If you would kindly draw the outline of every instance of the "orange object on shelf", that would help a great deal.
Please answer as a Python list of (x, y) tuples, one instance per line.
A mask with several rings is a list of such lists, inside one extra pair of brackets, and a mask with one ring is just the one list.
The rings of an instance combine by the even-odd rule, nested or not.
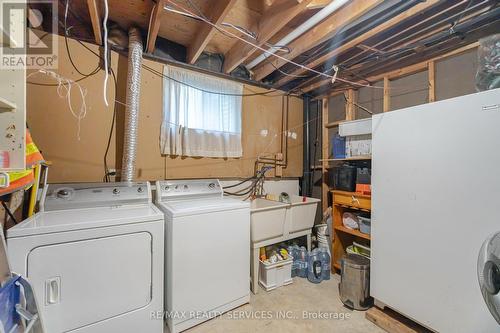
[(371, 193), (371, 185), (369, 184), (356, 184), (356, 192), (359, 193), (366, 195), (370, 195)]

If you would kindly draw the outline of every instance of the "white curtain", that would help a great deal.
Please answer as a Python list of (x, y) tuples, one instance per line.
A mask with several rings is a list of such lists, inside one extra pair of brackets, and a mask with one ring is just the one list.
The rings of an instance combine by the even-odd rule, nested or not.
[[(160, 146), (162, 154), (189, 156), (218, 157), (242, 157), (241, 136), (241, 117), (242, 97), (237, 95), (241, 95), (243, 90), (242, 84), (212, 76), (170, 66), (164, 66), (163, 93), (163, 120), (161, 126)], [(216, 94), (210, 92), (223, 93)]]

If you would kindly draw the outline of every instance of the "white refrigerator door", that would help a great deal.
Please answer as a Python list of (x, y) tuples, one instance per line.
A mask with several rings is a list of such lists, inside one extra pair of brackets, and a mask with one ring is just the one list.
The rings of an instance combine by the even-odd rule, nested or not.
[(151, 280), (152, 260), (151, 245), (152, 241), (151, 234), (146, 231), (132, 234), (98, 238), (36, 247), (27, 255), (27, 278), (32, 284), (39, 303), (46, 328), (52, 333), (66, 332), (145, 307), (151, 300)]
[(477, 275), (477, 259), (481, 245), (488, 236), (500, 229), (500, 89), (484, 92), (373, 116), (372, 229), (371, 293), (375, 298), (407, 316), (436, 331), (444, 333), (485, 333), (498, 332), (500, 328), (489, 312), (481, 296)]

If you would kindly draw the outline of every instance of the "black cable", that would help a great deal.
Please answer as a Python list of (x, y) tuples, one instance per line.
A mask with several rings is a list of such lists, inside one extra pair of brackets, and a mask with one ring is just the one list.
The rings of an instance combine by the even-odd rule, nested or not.
[(249, 177), (245, 179), (238, 183), (231, 185), (223, 187), (223, 189), (231, 188), (234, 187), (238, 186), (255, 178), (256, 178), (256, 176), (252, 176), (250, 177)]
[(16, 219), (4, 201), (1, 202), (3, 207), (8, 215), (12, 220), (15, 223), (13, 224), (17, 224), (18, 223)]
[(87, 77), (94, 75), (100, 70), (100, 66), (98, 62), (97, 67), (88, 74), (86, 74), (79, 70), (72, 58), (69, 47), (68, 42), (68, 36), (67, 19), (67, 15), (69, 8), (69, 0), (66, 0), (65, 8), (64, 25), (64, 35), (65, 45), (70, 62), (75, 70), (81, 75)]
[[(216, 92), (203, 89), (189, 84), (173, 78), (158, 71), (142, 63), (142, 67), (148, 71), (159, 76), (173, 81), (178, 83), (203, 92), (211, 94), (229, 96), (239, 96), (243, 97), (260, 96), (265, 96), (280, 90), (276, 89), (271, 89), (266, 92), (261, 93), (241, 94), (228, 93)], [(287, 94), (285, 93), (277, 95), (269, 96), (267, 97), (283, 96)]]

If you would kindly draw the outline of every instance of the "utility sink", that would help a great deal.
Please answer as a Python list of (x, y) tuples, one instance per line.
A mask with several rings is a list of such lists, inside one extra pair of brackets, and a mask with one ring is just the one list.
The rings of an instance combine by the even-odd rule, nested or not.
[(283, 236), (285, 231), (285, 224), (287, 208), (291, 205), (284, 203), (258, 198), (251, 201), (251, 242), (254, 243)]

